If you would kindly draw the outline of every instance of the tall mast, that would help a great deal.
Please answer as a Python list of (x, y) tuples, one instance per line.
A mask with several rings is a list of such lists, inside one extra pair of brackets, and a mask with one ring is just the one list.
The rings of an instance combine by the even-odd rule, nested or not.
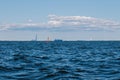
[(49, 42), (50, 40), (50, 38), (48, 36), (46, 41)]
[(50, 38), (48, 36), (47, 41), (50, 41)]

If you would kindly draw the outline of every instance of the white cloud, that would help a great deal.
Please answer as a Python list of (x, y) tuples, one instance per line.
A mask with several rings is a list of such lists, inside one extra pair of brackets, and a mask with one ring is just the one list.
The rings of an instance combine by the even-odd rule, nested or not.
[(32, 28), (34, 28), (35, 30), (35, 28), (40, 30), (40, 29), (44, 30), (53, 29), (55, 28), (56, 30), (58, 27), (59, 31), (60, 29), (64, 30), (63, 29), (65, 30), (70, 29), (85, 30), (115, 30), (120, 28), (120, 22), (112, 21), (114, 20), (101, 19), (92, 17), (82, 16), (62, 16), (52, 15), (48, 15), (48, 22), (46, 23), (33, 23), (32, 20), (28, 20), (30, 21), (27, 23), (21, 23), (17, 24), (19, 23), (11, 24), (1, 24), (0, 26), (0, 30), (11, 30), (18, 29), (16, 30), (23, 29), (28, 29), (28, 30)]
[(56, 26), (60, 26), (58, 27), (66, 26), (73, 27), (78, 29), (79, 27), (81, 29), (82, 27), (82, 30), (90, 30), (99, 29), (103, 30), (101, 29), (106, 30), (110, 30), (119, 29), (120, 27), (120, 22), (112, 21), (114, 20), (101, 19), (92, 17), (80, 16), (63, 16), (49, 15), (49, 17), (50, 21), (55, 22), (56, 20), (57, 23), (61, 23), (59, 24), (54, 25)]

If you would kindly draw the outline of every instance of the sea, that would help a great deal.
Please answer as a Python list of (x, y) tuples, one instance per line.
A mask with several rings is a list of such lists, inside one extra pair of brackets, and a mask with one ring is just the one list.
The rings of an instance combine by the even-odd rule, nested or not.
[(0, 41), (0, 80), (120, 80), (120, 41), (66, 41), (58, 42), (50, 41), (52, 42), (38, 41)]

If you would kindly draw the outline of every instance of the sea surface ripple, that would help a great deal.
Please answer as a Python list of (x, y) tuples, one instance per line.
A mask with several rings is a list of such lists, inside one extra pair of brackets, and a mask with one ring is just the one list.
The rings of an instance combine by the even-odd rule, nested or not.
[(119, 80), (120, 78), (120, 42), (118, 41), (71, 41), (55, 42), (29, 41), (0, 41), (0, 80)]

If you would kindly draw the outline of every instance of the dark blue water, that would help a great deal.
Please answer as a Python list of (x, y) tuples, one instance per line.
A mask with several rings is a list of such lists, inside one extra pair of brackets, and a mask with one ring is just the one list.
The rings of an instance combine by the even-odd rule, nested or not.
[(9, 42), (1, 41), (0, 44), (0, 80), (116, 80), (120, 79), (120, 42), (116, 41), (87, 41), (61, 42), (29, 42)]

